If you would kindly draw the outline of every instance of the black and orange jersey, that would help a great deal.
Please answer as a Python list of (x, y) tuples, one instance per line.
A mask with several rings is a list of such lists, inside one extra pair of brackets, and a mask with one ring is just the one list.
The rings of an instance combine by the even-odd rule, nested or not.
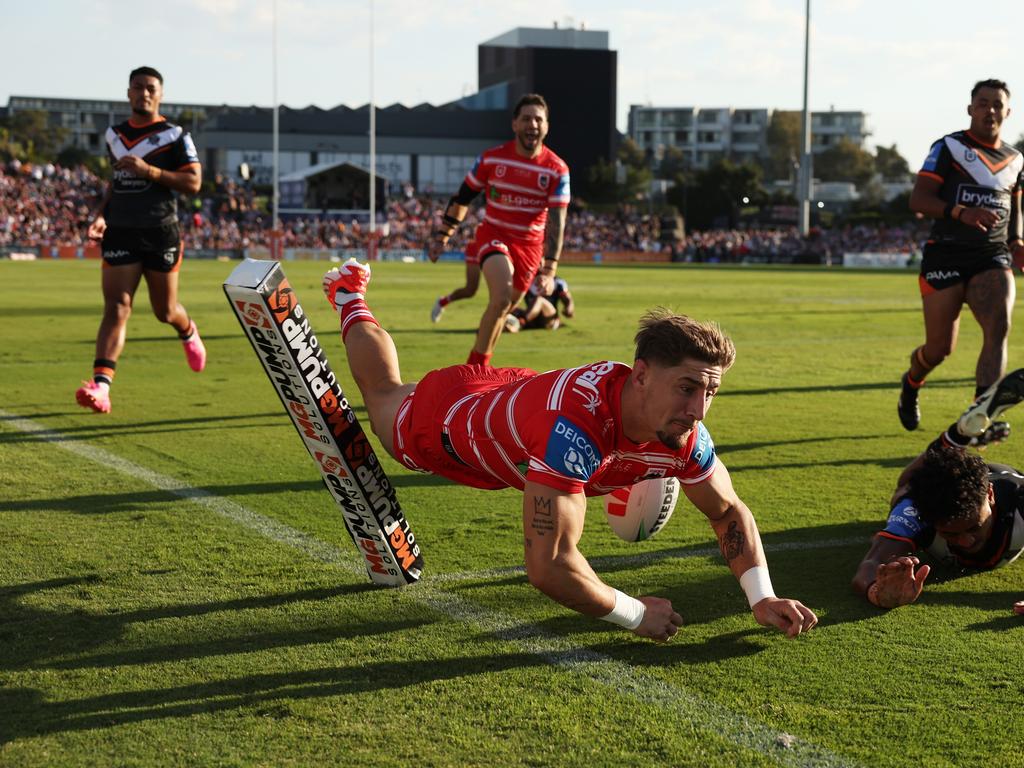
[[(108, 128), (105, 136), (111, 164), (128, 155), (140, 157), (147, 163), (166, 171), (177, 171), (189, 165), (199, 163), (198, 153), (190, 136), (183, 128), (162, 119), (140, 127), (127, 121)], [(168, 225), (177, 221), (177, 208), (176, 193), (166, 186), (115, 168), (112, 172), (112, 193), (104, 215), (109, 226), (135, 228)]]
[(987, 208), (1000, 214), (997, 223), (985, 232), (950, 219), (939, 219), (934, 222), (928, 243), (947, 251), (965, 250), (976, 251), (1006, 251), (1013, 199), (1024, 189), (1024, 155), (1013, 146), (1003, 142), (996, 146), (988, 145), (977, 139), (968, 131), (959, 131), (943, 137), (934, 143), (918, 175), (940, 182), (939, 195), (947, 204)]
[(1011, 466), (989, 463), (989, 477), (995, 496), (993, 507), (994, 520), (992, 532), (984, 547), (979, 552), (969, 553), (949, 545), (930, 524), (921, 519), (911, 497), (903, 497), (891, 511), (885, 528), (877, 534), (883, 537), (907, 542), (915, 549), (923, 549), (939, 561), (972, 570), (987, 570), (1003, 566), (1016, 560), (1024, 550), (1024, 476)]

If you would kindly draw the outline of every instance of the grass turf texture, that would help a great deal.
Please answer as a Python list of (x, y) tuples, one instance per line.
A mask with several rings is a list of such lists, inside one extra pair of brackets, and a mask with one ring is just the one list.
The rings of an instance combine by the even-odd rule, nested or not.
[[(608, 358), (629, 361), (637, 317), (656, 304), (720, 322), (737, 342), (738, 356), (706, 421), (734, 483), (759, 520), (777, 592), (800, 599), (820, 613), (820, 627), (795, 642), (755, 625), (739, 588), (717, 554), (708, 524), (684, 499), (667, 528), (643, 545), (616, 540), (592, 499), (581, 547), (606, 581), (628, 592), (670, 597), (687, 624), (671, 645), (657, 645), (565, 610), (535, 592), (512, 567), (522, 564), (519, 495), (461, 489), (384, 461), (425, 554), (425, 582), (403, 590), (374, 589), (359, 570), (347, 532), (220, 290), (234, 263), (187, 262), (182, 272), (182, 297), (207, 343), (210, 363), (199, 376), (188, 370), (174, 333), (151, 318), (142, 286), (113, 389), (113, 414), (95, 415), (75, 406), (73, 391), (90, 371), (100, 307), (98, 263), (0, 262), (0, 370), (4, 371), (0, 454), (0, 765), (701, 765), (1019, 765), (1024, 697), (1019, 671), (1024, 623), (1009, 607), (1023, 596), (1021, 567), (929, 584), (919, 604), (884, 614), (850, 594), (849, 579), (885, 513), (896, 475), (968, 403), (980, 334), (967, 314), (958, 350), (922, 391), (923, 428), (906, 434), (894, 414), (898, 378), (922, 333), (916, 278), (908, 273), (588, 266), (564, 266), (579, 312), (557, 332), (532, 331), (501, 338), (494, 363), (546, 370)], [(428, 321), (433, 298), (462, 282), (461, 265), (375, 265), (368, 302), (397, 343), (406, 379), (466, 358), (484, 298), (452, 304), (436, 327)], [(325, 563), (147, 482), (144, 477), (105, 469), (63, 445), (115, 456), (285, 524), (337, 549), (338, 557)], [(345, 366), (335, 317), (319, 294), (323, 263), (286, 263), (285, 270), (351, 400), (361, 402)], [(1024, 439), (988, 450), (988, 459), (1024, 467)], [(53, 443), (17, 427), (11, 415), (53, 430), (68, 442)], [(1011, 340), (1010, 367), (1024, 364), (1019, 330)]]

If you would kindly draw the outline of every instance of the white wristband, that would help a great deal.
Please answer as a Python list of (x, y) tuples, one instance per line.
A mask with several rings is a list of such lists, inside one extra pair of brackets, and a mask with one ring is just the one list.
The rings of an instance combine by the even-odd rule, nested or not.
[(606, 615), (599, 618), (621, 626), (630, 630), (636, 629), (641, 623), (645, 613), (646, 607), (642, 602), (625, 594), (614, 588), (615, 598), (615, 605), (612, 611)]
[(740, 585), (746, 595), (751, 608), (763, 599), (776, 596), (773, 589), (768, 569), (763, 566), (756, 566), (750, 568), (742, 574), (739, 580)]

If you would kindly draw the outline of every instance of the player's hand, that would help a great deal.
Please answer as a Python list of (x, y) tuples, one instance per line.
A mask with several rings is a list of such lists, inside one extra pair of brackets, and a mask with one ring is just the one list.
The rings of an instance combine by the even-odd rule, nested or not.
[(667, 599), (655, 597), (641, 597), (637, 599), (645, 605), (645, 613), (640, 625), (632, 632), (641, 637), (646, 637), (662, 642), (670, 640), (678, 631), (683, 622), (681, 616), (673, 610), (671, 602)]
[(1024, 601), (1019, 601), (1014, 604), (1013, 609), (1015, 613), (1020, 615), (1024, 615)]
[(428, 257), (432, 263), (436, 263), (440, 255), (445, 249), (446, 245), (437, 240), (431, 240), (428, 245), (427, 252)]
[(965, 207), (960, 214), (958, 221), (970, 227), (986, 232), (999, 221), (999, 215), (995, 212), (987, 208), (975, 207)]
[(87, 236), (90, 240), (101, 241), (103, 237), (106, 227), (105, 217), (103, 215), (99, 215), (92, 221), (87, 230)]
[(930, 572), (930, 565), (921, 565), (915, 574), (914, 570), (919, 564), (919, 558), (912, 556), (903, 556), (878, 566), (875, 576), (876, 580), (869, 588), (869, 593), (874, 591), (874, 601), (879, 607), (892, 608), (912, 603), (918, 598), (922, 591), (926, 579)]
[(792, 638), (811, 629), (816, 625), (818, 620), (816, 614), (797, 600), (774, 597), (767, 597), (755, 604), (752, 609), (756, 621), (763, 626), (772, 626), (786, 633), (788, 637)]
[(540, 296), (550, 296), (554, 291), (554, 274), (550, 273), (538, 272), (535, 280)]
[(133, 155), (126, 155), (114, 163), (114, 168), (119, 170), (126, 171), (137, 177), (145, 179), (149, 177), (151, 166), (142, 159)]

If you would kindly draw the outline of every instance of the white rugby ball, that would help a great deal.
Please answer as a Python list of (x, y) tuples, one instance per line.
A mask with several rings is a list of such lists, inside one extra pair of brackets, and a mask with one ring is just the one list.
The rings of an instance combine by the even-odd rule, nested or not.
[(613, 531), (623, 540), (634, 542), (648, 539), (662, 529), (671, 517), (677, 503), (680, 489), (678, 480), (673, 477), (646, 480), (614, 491), (603, 497), (606, 518)]

